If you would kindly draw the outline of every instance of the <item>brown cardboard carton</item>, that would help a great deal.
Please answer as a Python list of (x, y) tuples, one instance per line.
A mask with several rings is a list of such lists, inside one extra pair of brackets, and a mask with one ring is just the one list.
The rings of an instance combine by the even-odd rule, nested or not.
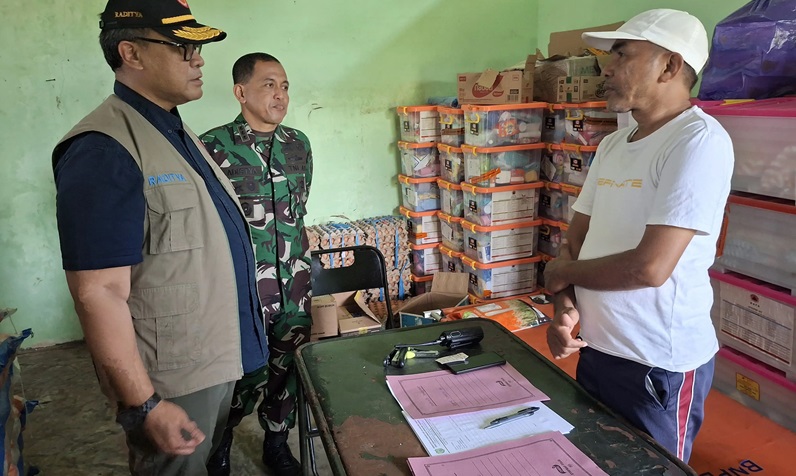
[(311, 341), (317, 340), (323, 337), (330, 337), (338, 335), (337, 303), (333, 295), (312, 296), (311, 307), (312, 324), (311, 331)]
[[(609, 31), (616, 30), (622, 23), (613, 24), (584, 29), (551, 33), (548, 49), (548, 58), (544, 59), (541, 52), (537, 51), (538, 60), (535, 67), (534, 90), (534, 100), (549, 102), (583, 102), (596, 99), (582, 99), (583, 95), (579, 86), (577, 94), (573, 90), (568, 92), (570, 99), (563, 101), (559, 100), (560, 86), (559, 79), (563, 77), (581, 77), (586, 76), (595, 77), (600, 76), (602, 67), (607, 56), (595, 56), (588, 46), (582, 41), (581, 34), (588, 31)], [(596, 93), (599, 88), (590, 81), (590, 91)], [(568, 84), (574, 84), (572, 80)]]
[(548, 57), (559, 55), (568, 56), (581, 56), (589, 47), (582, 39), (582, 33), (598, 31), (613, 31), (622, 26), (624, 22), (618, 22), (612, 24), (568, 31), (554, 32), (550, 34), (548, 49)]
[(603, 101), (605, 98), (605, 78), (601, 76), (567, 76), (558, 78), (558, 85), (556, 102), (563, 103), (580, 103), (594, 101)]
[(489, 69), (479, 73), (461, 73), (457, 76), (458, 80), (458, 99), (460, 104), (477, 104), (484, 105), (525, 103), (533, 101), (534, 73), (536, 59), (534, 55), (529, 55), (524, 64), (499, 72)]
[(340, 336), (344, 336), (365, 334), (378, 331), (382, 329), (382, 323), (369, 308), (365, 302), (364, 297), (361, 291), (339, 293), (334, 295), (337, 305), (337, 313), (338, 325)]
[(407, 327), (436, 322), (435, 317), (431, 315), (436, 311), (446, 308), (469, 304), (468, 287), (469, 274), (465, 273), (457, 273), (439, 272), (434, 274), (431, 291), (410, 299), (403, 305), (398, 313), (401, 327)]

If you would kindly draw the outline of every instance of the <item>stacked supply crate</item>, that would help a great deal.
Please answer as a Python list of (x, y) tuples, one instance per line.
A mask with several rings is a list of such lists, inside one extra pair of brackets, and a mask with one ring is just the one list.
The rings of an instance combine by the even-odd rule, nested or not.
[(572, 207), (576, 200), (584, 183), (599, 144), (607, 135), (617, 130), (617, 114), (606, 110), (607, 102), (549, 104), (544, 112), (542, 138), (546, 143), (542, 154), (541, 175), (545, 185), (541, 192), (539, 214), (543, 221), (539, 234), (539, 254), (542, 260), (538, 267), (538, 285), (543, 286), (544, 264), (557, 257), (563, 237), (574, 214)]
[[(386, 297), (380, 288), (365, 291), (366, 302), (382, 317), (386, 311), (386, 307), (377, 305), (389, 297), (392, 301), (399, 301), (406, 298), (411, 284), (409, 267), (410, 255), (410, 243), (405, 219), (400, 217), (384, 216), (344, 222), (335, 222), (310, 226), (306, 228), (311, 250), (331, 249), (359, 245), (368, 245), (377, 248), (384, 255), (390, 295)], [(330, 268), (346, 266), (352, 263), (353, 255), (349, 253), (322, 254), (321, 260), (324, 267)], [(399, 306), (393, 303), (392, 310), (398, 310)]]
[(538, 218), (539, 193), (543, 185), (540, 179), (541, 158), (545, 146), (541, 141), (543, 112), (548, 106), (544, 103), (485, 105), (464, 105), (465, 139), (462, 147), (464, 168), (461, 185), (463, 204), (463, 218), (461, 222), (463, 238), (462, 270), (470, 275), (470, 292), (474, 300), (494, 299), (533, 292), (536, 288), (538, 228), (542, 223)]
[[(397, 108), (402, 139), (398, 143), (401, 159), (401, 172), (397, 177), (402, 190), (402, 205), (399, 210), (406, 220), (410, 245), (410, 280), (412, 284), (411, 293), (417, 295), (427, 292), (430, 288), (434, 273), (440, 270), (441, 262), (439, 247), (442, 238), (440, 221), (437, 215), (440, 209), (440, 190), (437, 182), (441, 173), (440, 151), (438, 147), (441, 137), (440, 114), (437, 106), (429, 105), (420, 106), (402, 106)], [(448, 111), (445, 115), (445, 120), (451, 120), (449, 126), (455, 126), (454, 116)], [(445, 138), (449, 141), (455, 140), (455, 134), (446, 130)]]
[[(714, 305), (711, 312), (721, 345), (738, 351), (732, 354), (725, 352), (717, 357), (715, 386), (737, 400), (779, 421), (773, 416), (792, 414), (792, 402), (796, 400), (792, 385), (784, 385), (771, 375), (781, 375), (787, 381), (796, 382), (796, 250), (794, 235), (796, 227), (796, 98), (779, 98), (767, 100), (707, 107), (703, 110), (716, 118), (728, 132), (733, 142), (735, 163), (724, 228), (720, 241), (723, 251), (711, 273), (714, 290)], [(790, 401), (791, 407), (780, 405), (779, 401)]]

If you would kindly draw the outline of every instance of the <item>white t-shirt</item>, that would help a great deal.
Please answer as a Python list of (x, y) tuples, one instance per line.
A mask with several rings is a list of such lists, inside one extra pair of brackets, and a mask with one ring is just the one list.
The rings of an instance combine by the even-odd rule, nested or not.
[(600, 144), (579, 197), (572, 209), (590, 216), (590, 226), (578, 258), (586, 260), (615, 254), (636, 248), (644, 234), (646, 225), (666, 225), (696, 230), (696, 234), (685, 250), (669, 279), (661, 287), (624, 291), (595, 291), (576, 286), (577, 307), (580, 313), (582, 338), (593, 348), (605, 353), (674, 372), (690, 371), (707, 362), (718, 351), (718, 343), (709, 313), (714, 299), (707, 270), (713, 263), (734, 164), (733, 147), (729, 136), (719, 123), (696, 107), (692, 107), (649, 136), (635, 142), (627, 142), (635, 128), (625, 128), (609, 136)]

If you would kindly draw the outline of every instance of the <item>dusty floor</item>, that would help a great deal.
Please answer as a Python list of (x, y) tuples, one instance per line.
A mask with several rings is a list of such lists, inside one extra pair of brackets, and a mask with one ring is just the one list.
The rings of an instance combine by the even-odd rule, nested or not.
[[(19, 353), (18, 360), (21, 370), (17, 382), (27, 399), (41, 401), (40, 405), (28, 418), (28, 425), (24, 435), (24, 455), (26, 463), (38, 467), (42, 476), (104, 476), (128, 474), (124, 437), (119, 426), (113, 421), (114, 411), (99, 390), (86, 347), (81, 342)], [(252, 414), (236, 430), (233, 448), (233, 475), (269, 475), (260, 461), (263, 433)], [(316, 440), (319, 475), (331, 475), (320, 441)], [(298, 428), (291, 431), (289, 443), (294, 454), (298, 458)]]

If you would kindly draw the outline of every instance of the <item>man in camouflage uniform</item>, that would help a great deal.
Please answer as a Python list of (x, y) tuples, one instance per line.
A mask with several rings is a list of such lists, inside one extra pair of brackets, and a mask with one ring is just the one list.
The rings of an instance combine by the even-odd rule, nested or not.
[(300, 474), (300, 465), (290, 452), (287, 442), (288, 430), (294, 426), (297, 385), (293, 354), (296, 348), (309, 340), (311, 321), (310, 251), (303, 220), (312, 176), (312, 156), (309, 141), (301, 131), (280, 125), (288, 109), (289, 97), (286, 73), (277, 58), (264, 53), (253, 53), (240, 57), (233, 67), (234, 93), (241, 105), (241, 114), (231, 123), (208, 131), (201, 138), (211, 155), (232, 182), (250, 226), (257, 265), (257, 285), (260, 301), (268, 328), (270, 354), (268, 366), (244, 376), (236, 385), (231, 411), (224, 440), (207, 465), (210, 474), (230, 474), (229, 453), (232, 440), (232, 428), (253, 411), (261, 393), (265, 397), (258, 408), (259, 421), (265, 432), (263, 463), (280, 475)]

